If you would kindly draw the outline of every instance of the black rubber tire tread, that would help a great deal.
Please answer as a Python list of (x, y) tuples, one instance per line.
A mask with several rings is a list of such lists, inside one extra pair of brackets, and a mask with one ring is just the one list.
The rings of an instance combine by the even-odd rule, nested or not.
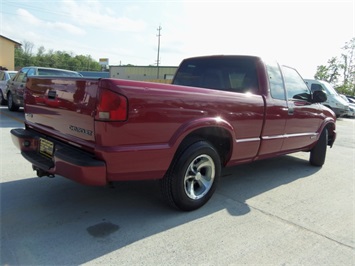
[(7, 102), (4, 98), (2, 91), (0, 89), (0, 105), (6, 105), (7, 103)]
[[(163, 179), (160, 180), (160, 186), (162, 195), (167, 204), (172, 207), (184, 211), (190, 211), (198, 209), (206, 203), (210, 199), (214, 192), (221, 174), (221, 163), (219, 154), (213, 146), (206, 141), (193, 139), (191, 144), (180, 149), (174, 158), (172, 163)], [(213, 158), (215, 165), (215, 175), (213, 184), (209, 191), (203, 198), (196, 200), (189, 199), (184, 192), (184, 175), (188, 165), (190, 165), (191, 161), (199, 155), (197, 154), (207, 154)]]
[(19, 110), (19, 106), (14, 103), (12, 97), (11, 93), (9, 93), (8, 96), (8, 110), (13, 111), (17, 111)]
[(325, 161), (327, 148), (328, 140), (328, 131), (325, 127), (322, 132), (317, 142), (317, 143), (311, 151), (310, 154), (310, 164), (314, 166), (319, 166), (319, 167), (323, 165)]

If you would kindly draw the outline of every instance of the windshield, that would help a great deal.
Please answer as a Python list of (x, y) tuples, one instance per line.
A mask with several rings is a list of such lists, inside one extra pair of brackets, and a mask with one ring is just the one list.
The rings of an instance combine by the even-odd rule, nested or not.
[(338, 94), (335, 90), (329, 83), (322, 81), (320, 81), (324, 86), (326, 90), (329, 95), (338, 95)]

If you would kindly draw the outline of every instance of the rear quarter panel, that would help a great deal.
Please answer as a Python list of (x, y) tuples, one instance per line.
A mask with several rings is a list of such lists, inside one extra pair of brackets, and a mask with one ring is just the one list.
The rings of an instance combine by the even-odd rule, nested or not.
[(108, 168), (111, 172), (111, 179), (119, 178), (117, 173), (137, 173), (144, 169), (156, 173), (163, 174), (169, 166), (176, 150), (183, 139), (193, 131), (203, 127), (221, 126), (229, 130), (233, 144), (233, 153), (231, 157), (231, 161), (251, 160), (257, 153), (260, 143), (260, 134), (264, 117), (264, 101), (261, 95), (247, 94), (173, 85), (119, 80), (104, 80), (101, 85), (127, 97), (129, 104), (129, 113), (127, 122), (95, 122), (96, 143), (100, 146), (100, 156), (108, 162)]

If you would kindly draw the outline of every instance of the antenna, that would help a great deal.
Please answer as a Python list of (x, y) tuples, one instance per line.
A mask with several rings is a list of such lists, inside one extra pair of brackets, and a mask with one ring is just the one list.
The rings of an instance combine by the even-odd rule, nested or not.
[(160, 39), (161, 35), (160, 33), (162, 29), (160, 25), (158, 29), (157, 28), (158, 32), (158, 36), (157, 34), (158, 40), (158, 45), (157, 60), (157, 79), (159, 79), (159, 73), (160, 57)]

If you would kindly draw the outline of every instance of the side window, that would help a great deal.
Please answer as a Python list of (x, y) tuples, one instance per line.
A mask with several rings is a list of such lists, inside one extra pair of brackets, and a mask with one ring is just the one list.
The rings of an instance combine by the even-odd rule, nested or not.
[(0, 79), (1, 81), (5, 80), (5, 73), (4, 72), (0, 72)]
[(278, 65), (276, 62), (273, 64), (268, 64), (267, 66), (267, 70), (269, 78), (270, 91), (272, 98), (276, 99), (285, 100), (287, 100), (286, 99), (284, 87), (282, 76)]
[(296, 70), (292, 68), (284, 66), (282, 66), (282, 69), (284, 77), (286, 92), (287, 90), (288, 99), (296, 99), (303, 100), (307, 101), (310, 100), (310, 91), (302, 78)]

